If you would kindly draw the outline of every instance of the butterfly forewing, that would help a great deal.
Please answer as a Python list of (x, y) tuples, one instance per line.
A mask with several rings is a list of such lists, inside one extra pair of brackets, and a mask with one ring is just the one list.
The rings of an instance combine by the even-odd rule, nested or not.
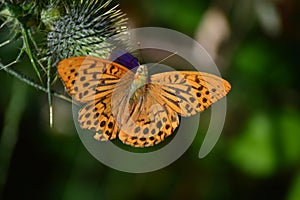
[(81, 56), (83, 57), (76, 57), (65, 59), (58, 64), (58, 73), (62, 79), (69, 94), (72, 95), (75, 100), (79, 102), (87, 102), (96, 99), (100, 99), (112, 93), (112, 92), (119, 80), (124, 74), (129, 73), (133, 73), (126, 68), (116, 63), (106, 60), (98, 59), (100, 58)]
[(180, 115), (185, 117), (193, 115), (206, 109), (213, 103), (220, 99), (226, 95), (230, 89), (230, 84), (225, 80), (217, 76), (201, 72), (177, 71), (175, 72), (166, 72), (158, 74), (152, 75), (150, 80), (152, 84), (156, 84), (158, 89), (157, 95), (168, 105), (175, 111)]

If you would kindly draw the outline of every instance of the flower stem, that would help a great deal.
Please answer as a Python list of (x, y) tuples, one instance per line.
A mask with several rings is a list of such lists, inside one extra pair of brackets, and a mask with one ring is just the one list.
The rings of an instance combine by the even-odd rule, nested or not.
[(49, 89), (49, 90), (43, 86), (37, 83), (25, 76), (26, 75), (21, 74), (15, 70), (10, 67), (4, 67), (2, 63), (0, 63), (0, 67), (8, 73), (25, 83), (43, 92), (48, 93), (50, 92), (52, 95), (59, 98), (72, 103), (72, 99), (69, 98), (61, 94)]
[(33, 56), (29, 42), (29, 35), (28, 30), (23, 27), (23, 24), (20, 23), (21, 31), (23, 38), (25, 46), (25, 50), (35, 71), (37, 75), (41, 82), (42, 84), (42, 79), (37, 67), (36, 63)]
[(52, 102), (51, 85), (51, 61), (49, 58), (47, 66), (47, 92), (48, 96), (49, 112), (49, 122), (51, 128), (53, 125), (53, 109)]

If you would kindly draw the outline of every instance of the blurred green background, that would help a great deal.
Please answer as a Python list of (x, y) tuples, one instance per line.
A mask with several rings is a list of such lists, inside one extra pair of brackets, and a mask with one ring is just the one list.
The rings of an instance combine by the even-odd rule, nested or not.
[[(54, 98), (54, 128), (49, 128), (48, 117), (48, 106), (46, 94), (26, 85), (2, 70), (0, 74), (1, 97), (0, 102), (0, 184), (1, 199), (62, 199), (66, 200), (89, 199), (279, 199), (300, 200), (300, 119), (299, 94), (300, 18), (300, 4), (298, 0), (273, 1), (269, 0), (228, 0), (224, 1), (174, 0), (120, 0), (119, 3), (123, 12), (127, 14), (131, 27), (156, 26), (173, 29), (193, 37), (208, 50), (217, 64), (221, 73), (232, 85), (232, 90), (227, 97), (228, 107), (227, 117), (222, 135), (212, 152), (202, 159), (197, 158), (205, 130), (205, 125), (200, 126), (200, 130), (193, 144), (181, 158), (167, 167), (157, 171), (143, 174), (133, 174), (117, 171), (102, 164), (86, 151), (77, 134), (72, 117), (71, 104)], [(10, 46), (0, 49), (1, 61), (12, 61), (17, 53), (16, 46)], [(21, 69), (30, 64), (27, 60), (14, 66)], [(0, 41), (4, 41), (7, 36), (2, 32)], [(34, 75), (34, 71), (27, 70), (28, 75)], [(210, 114), (203, 114), (203, 122)]]

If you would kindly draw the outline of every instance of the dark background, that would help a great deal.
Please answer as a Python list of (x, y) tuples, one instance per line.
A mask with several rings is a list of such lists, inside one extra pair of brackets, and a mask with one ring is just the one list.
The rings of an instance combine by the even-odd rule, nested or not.
[[(198, 159), (198, 152), (202, 142), (205, 125), (200, 126), (199, 132), (191, 147), (177, 161), (158, 171), (141, 174), (133, 174), (117, 171), (102, 164), (86, 151), (77, 134), (72, 117), (71, 104), (59, 99), (54, 99), (54, 128), (49, 128), (47, 95), (21, 82), (4, 71), (0, 70), (0, 178), (1, 182), (0, 191), (3, 199), (15, 199), (21, 197), (25, 199), (186, 199), (279, 199), (296, 200), (300, 198), (300, 135), (299, 82), (300, 5), (297, 0), (274, 1), (268, 0), (217, 1), (181, 0), (119, 0), (121, 9), (128, 15), (131, 27), (156, 26), (173, 29), (197, 39), (212, 55), (222, 74), (232, 85), (232, 90), (227, 97), (228, 109), (224, 130), (218, 142), (212, 152), (202, 159)], [(15, 57), (17, 50), (14, 46), (9, 45), (0, 49), (1, 60), (11, 60)], [(21, 69), (31, 64), (27, 60), (14, 66)], [(203, 114), (203, 122), (207, 121), (208, 114)], [(34, 76), (34, 71), (27, 70), (28, 75)], [(1, 33), (1, 42), (5, 36), (5, 33)]]

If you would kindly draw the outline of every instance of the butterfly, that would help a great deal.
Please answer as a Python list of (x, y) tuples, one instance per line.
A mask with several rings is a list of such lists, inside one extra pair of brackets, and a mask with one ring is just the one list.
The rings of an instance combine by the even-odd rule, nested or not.
[[(111, 61), (94, 57), (84, 56), (67, 58), (59, 62), (57, 69), (58, 73), (62, 80), (68, 93), (78, 102), (84, 105), (78, 112), (78, 120), (81, 128), (90, 130), (95, 132), (94, 139), (101, 141), (106, 141), (114, 139), (118, 137), (123, 143), (136, 147), (148, 147), (159, 143), (172, 134), (179, 125), (179, 116), (186, 117), (194, 115), (208, 108), (209, 106), (225, 96), (232, 87), (229, 82), (217, 76), (205, 72), (189, 71), (174, 71), (159, 73), (148, 76), (148, 70), (146, 65), (140, 65), (135, 57), (128, 53), (120, 57), (116, 56)], [(129, 70), (137, 66), (136, 72)]]

